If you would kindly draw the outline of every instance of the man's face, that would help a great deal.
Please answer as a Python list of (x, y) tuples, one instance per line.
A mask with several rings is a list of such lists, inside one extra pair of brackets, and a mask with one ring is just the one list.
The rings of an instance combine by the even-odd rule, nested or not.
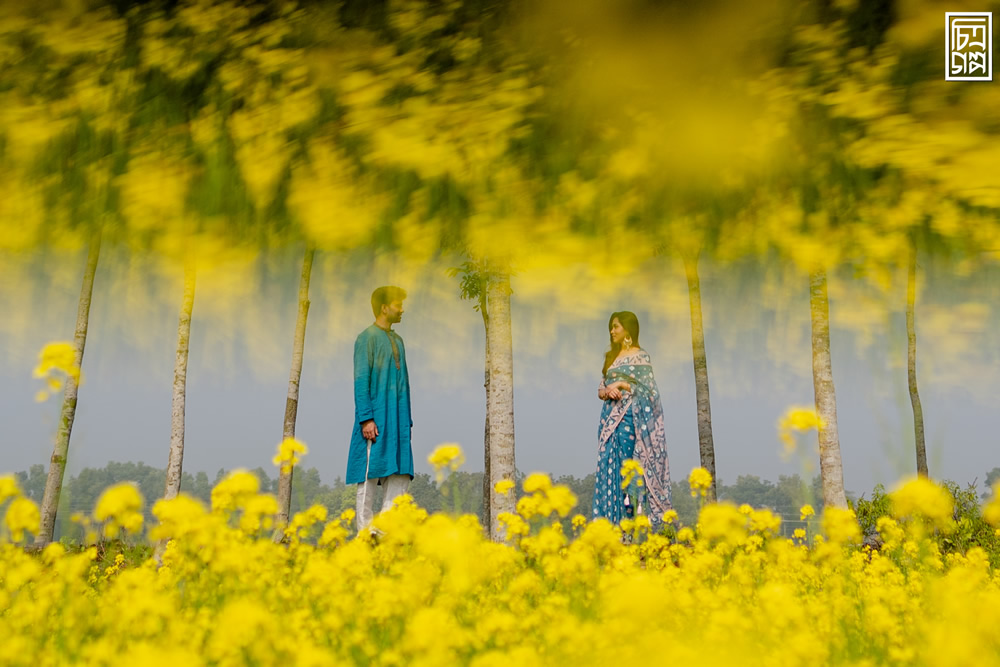
[(395, 300), (383, 306), (383, 312), (386, 316), (387, 319), (390, 324), (400, 323), (403, 312), (404, 312), (401, 300)]

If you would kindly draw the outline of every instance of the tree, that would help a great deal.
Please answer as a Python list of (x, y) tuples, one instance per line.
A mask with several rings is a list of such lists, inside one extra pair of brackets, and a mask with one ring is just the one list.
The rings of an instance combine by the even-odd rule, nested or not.
[(814, 393), (817, 413), (822, 421), (819, 431), (820, 470), (823, 481), (823, 499), (826, 506), (847, 507), (847, 502), (844, 484), (837, 419), (836, 400), (830, 351), (829, 312), (826, 271), (819, 268), (810, 275), (810, 303)]
[[(302, 368), (306, 325), (309, 307), (309, 285), (315, 251), (314, 247), (308, 247), (305, 254), (300, 281), (298, 304), (298, 309), (293, 346), (293, 351), (284, 419), (283, 440), (293, 439), (295, 435), (300, 380)], [(291, 506), (292, 482), (294, 466), (289, 465), (281, 467), (278, 490), (278, 502), (279, 512), (277, 518), (274, 539), (279, 542), (282, 538), (281, 531), (287, 523)]]
[[(65, 383), (58, 427), (41, 504), (41, 526), (34, 543), (40, 548), (52, 540), (79, 393), (79, 374), (86, 345), (93, 288), (101, 250), (103, 227), (113, 208), (109, 187), (115, 139), (113, 130), (90, 120), (101, 115), (116, 118), (112, 104), (118, 101), (113, 82), (124, 44), (125, 24), (106, 9), (89, 13), (78, 6), (53, 10), (44, 8), (29, 19), (20, 7), (4, 19), (9, 21), (4, 47), (16, 53), (17, 66), (7, 68), (7, 81), (1, 101), (13, 122), (4, 122), (6, 133), (3, 161), (9, 161), (22, 178), (40, 183), (45, 216), (49, 223), (38, 230), (28, 228), (19, 237), (45, 231), (34, 241), (51, 242), (58, 236), (67, 241), (80, 237), (87, 245), (73, 340), (75, 372)], [(103, 36), (100, 42), (78, 39), (77, 29)]]
[(17, 473), (17, 480), (26, 497), (38, 503), (42, 501), (47, 476), (45, 467), (41, 464), (33, 464), (27, 472), (21, 472)]
[(917, 386), (916, 363), (916, 341), (915, 318), (917, 251), (916, 242), (914, 238), (910, 245), (907, 279), (906, 323), (907, 335), (907, 372), (909, 393), (913, 412), (917, 473), (923, 477), (929, 477), (924, 432), (923, 412)]
[(711, 474), (712, 482), (708, 495), (712, 501), (716, 496), (716, 473), (714, 443), (712, 432), (708, 369), (702, 318), (700, 282), (697, 265), (697, 257), (685, 256), (684, 261), (685, 273), (687, 278), (691, 315), (692, 347), (697, 409), (697, 419), (699, 438), (699, 454), (701, 466)]
[(196, 288), (197, 266), (200, 261), (198, 243), (205, 238), (192, 234), (184, 209), (189, 185), (195, 171), (183, 148), (171, 144), (162, 135), (163, 144), (155, 149), (145, 146), (134, 149), (130, 158), (128, 171), (121, 177), (122, 205), (127, 219), (135, 226), (151, 227), (160, 234), (153, 242), (163, 244), (168, 255), (182, 264), (182, 297), (179, 310), (173, 375), (169, 450), (164, 490), (164, 499), (175, 498), (180, 490), (182, 480), (186, 413), (186, 394), (191, 325)]
[(174, 363), (170, 443), (165, 485), (164, 498), (168, 500), (176, 497), (180, 490), (184, 450), (187, 373), (191, 324), (195, 293), (196, 271), (192, 265), (186, 264), (184, 270), (184, 287), (183, 298), (178, 318), (177, 348)]
[(504, 538), (497, 519), (501, 513), (515, 511), (514, 493), (501, 494), (495, 490), (496, 484), (503, 480), (514, 480), (515, 462), (513, 399), (513, 350), (510, 314), (510, 281), (509, 272), (501, 272), (498, 277), (489, 280), (487, 287), (487, 300), (491, 313), (490, 327), (487, 332), (490, 368), (489, 388), (487, 396), (487, 413), (489, 440), (489, 490), (484, 481), (484, 494), (489, 493), (492, 498), (486, 505), (490, 512), (487, 517), (491, 538), (498, 540)]
[[(41, 527), (34, 543), (41, 548), (52, 540), (56, 516), (68, 452), (70, 437), (75, 416), (79, 382), (71, 375), (66, 381), (59, 428), (50, 464), (41, 507)], [(100, 247), (100, 239), (99, 234), (90, 244), (80, 297), (74, 339), (74, 368), (81, 369), (88, 330), (90, 306)]]
[(1000, 467), (995, 467), (986, 474), (984, 485), (988, 490), (981, 495), (985, 499), (990, 497), (994, 486), (1000, 479)]
[[(473, 308), (481, 314), (486, 334), (485, 351), (484, 386), (487, 406), (490, 404), (490, 384), (492, 366), (490, 354), (490, 329), (489, 310), (487, 296), (490, 277), (487, 266), (470, 261), (466, 261), (459, 267), (448, 270), (451, 277), (460, 276), (460, 290), (462, 298), (472, 300), (474, 304)], [(487, 410), (484, 428), (484, 453), (483, 498), (482, 515), (487, 526), (487, 520), (495, 515), (492, 505), (490, 462), (491, 458), (490, 435), (490, 418)]]

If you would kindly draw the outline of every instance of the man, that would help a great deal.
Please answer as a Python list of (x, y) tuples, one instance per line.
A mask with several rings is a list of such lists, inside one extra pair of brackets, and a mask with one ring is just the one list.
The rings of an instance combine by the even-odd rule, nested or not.
[(382, 511), (391, 508), (394, 499), (406, 492), (414, 472), (410, 435), (412, 425), (408, 375), (403, 341), (391, 326), (400, 322), (403, 312), (402, 302), (407, 295), (404, 289), (393, 286), (383, 286), (374, 291), (370, 300), (376, 321), (357, 337), (354, 349), (354, 378), (355, 416), (345, 483), (357, 485), (357, 524), (359, 532), (371, 524), (376, 486), (381, 485), (385, 487)]

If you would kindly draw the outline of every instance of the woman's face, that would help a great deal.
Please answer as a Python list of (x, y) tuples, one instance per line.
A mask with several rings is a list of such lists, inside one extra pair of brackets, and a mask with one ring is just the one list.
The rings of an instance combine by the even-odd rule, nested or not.
[(627, 332), (616, 317), (612, 321), (610, 329), (610, 336), (612, 344), (621, 344), (627, 334)]

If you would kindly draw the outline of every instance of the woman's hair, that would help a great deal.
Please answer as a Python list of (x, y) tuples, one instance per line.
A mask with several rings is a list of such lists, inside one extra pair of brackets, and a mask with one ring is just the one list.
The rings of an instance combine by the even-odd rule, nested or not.
[[(639, 324), (635, 314), (629, 311), (622, 311), (612, 313), (609, 319), (608, 328), (610, 330), (616, 318), (632, 339), (632, 344), (635, 348), (639, 346)], [(617, 357), (620, 350), (620, 345), (612, 343), (610, 349), (606, 354), (602, 371), (602, 376), (606, 375), (608, 369)]]

